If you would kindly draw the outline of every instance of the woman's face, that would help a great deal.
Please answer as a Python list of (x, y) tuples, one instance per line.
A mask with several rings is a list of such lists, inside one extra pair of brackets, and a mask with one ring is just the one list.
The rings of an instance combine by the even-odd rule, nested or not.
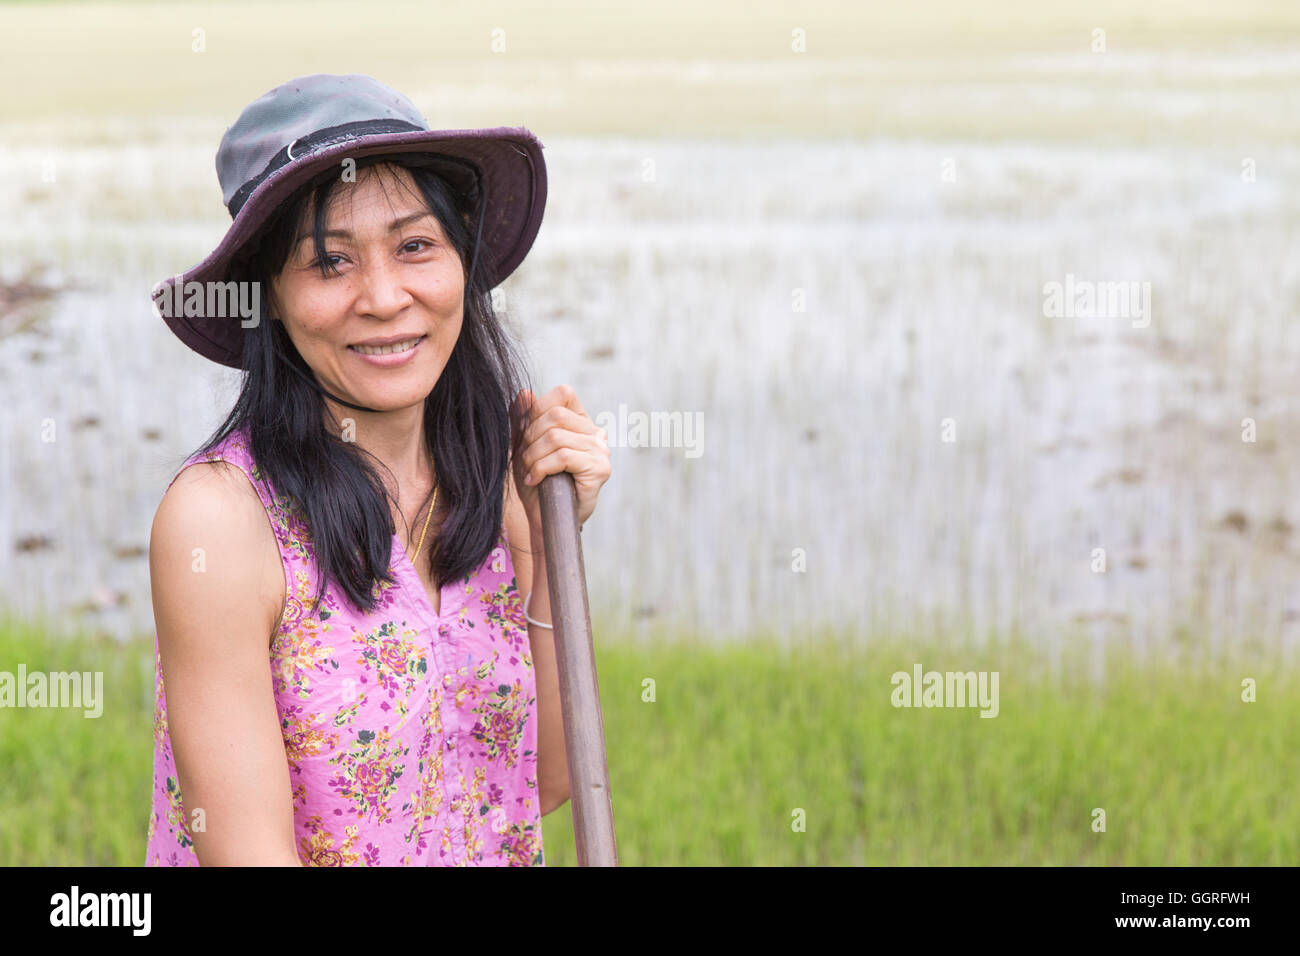
[[(439, 222), (428, 210), (407, 168), (376, 165), (358, 170), (355, 183), (339, 183), (327, 204), (324, 256), (339, 272), (321, 277), (311, 235), (312, 207), (280, 274), (273, 281), (273, 318), (282, 321), (289, 336), (324, 388), (352, 402), (385, 412), (421, 404), (435, 386), (459, 337), (463, 316), (464, 273), (461, 259), (447, 240)], [(401, 349), (418, 340), (415, 347), (399, 353), (366, 355), (357, 348), (372, 345), (371, 353), (390, 339)]]

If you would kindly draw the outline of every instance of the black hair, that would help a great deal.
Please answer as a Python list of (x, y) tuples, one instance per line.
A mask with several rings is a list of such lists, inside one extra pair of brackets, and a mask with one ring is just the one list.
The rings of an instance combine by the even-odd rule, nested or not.
[[(326, 427), (327, 407), (320, 391), (285, 365), (291, 360), (310, 381), (316, 380), (279, 321), (270, 321), (272, 279), (281, 271), (314, 200), (313, 242), (322, 276), (335, 269), (324, 257), (327, 202), (342, 179), (334, 166), (296, 190), (232, 263), (229, 279), (260, 282), (261, 316), (256, 324), (243, 330), (242, 389), (227, 418), (199, 450), (207, 453), (235, 430), (247, 426), (251, 453), (263, 478), (285, 497), (309, 528), (320, 582), (311, 613), (316, 614), (328, 582), (333, 579), (355, 607), (369, 613), (375, 605), (375, 581), (389, 583), (394, 529), (389, 494), (369, 454)], [(442, 374), (424, 403), (423, 429), (435, 463), (440, 527), (432, 545), (420, 553), (438, 587), (471, 574), (496, 546), (502, 524), (505, 481), (518, 448), (511, 446), (510, 403), (530, 377), (518, 348), (492, 308), (490, 276), (481, 255), (465, 288), (462, 327)], [(428, 158), (417, 154), (367, 157), (356, 161), (356, 169), (383, 163), (405, 166), (468, 274), (474, 255), (477, 223), (472, 222), (480, 196), (476, 176), (463, 177), (455, 167), (431, 165)]]

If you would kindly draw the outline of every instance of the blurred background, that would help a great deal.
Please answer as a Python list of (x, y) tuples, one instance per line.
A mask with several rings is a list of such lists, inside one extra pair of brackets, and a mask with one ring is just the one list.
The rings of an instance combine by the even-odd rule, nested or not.
[[(153, 677), (147, 534), (167, 481), (234, 403), (239, 376), (190, 353), (151, 311), (152, 285), (199, 262), (229, 226), (213, 164), (219, 137), (251, 99), (301, 73), (368, 73), (408, 95), (435, 128), (525, 125), (543, 141), (550, 183), (545, 221), (528, 259), (497, 293), (542, 391), (567, 381), (591, 414), (663, 416), (692, 427), (646, 447), (610, 427), (614, 471), (583, 540), (623, 864), (1283, 864), (1300, 855), (1297, 643), (1300, 639), (1298, 395), (1300, 8), (1285, 0), (1111, 2), (591, 4), (470, 3), (0, 3), (0, 612), (0, 670), (104, 670), (105, 713), (0, 709), (0, 863), (141, 865), (149, 806)], [(1000, 713), (892, 707), (890, 674), (924, 669), (999, 672)], [(1149, 296), (1143, 316), (1052, 310), (1051, 284), (1131, 283)], [(574, 862), (568, 805), (544, 820), (547, 865)]]

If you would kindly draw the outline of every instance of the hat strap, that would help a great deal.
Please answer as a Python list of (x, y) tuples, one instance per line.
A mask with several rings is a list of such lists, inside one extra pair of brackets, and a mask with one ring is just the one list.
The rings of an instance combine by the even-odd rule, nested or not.
[(487, 192), (486, 183), (479, 183), (479, 198), (477, 216), (477, 227), (470, 267), (466, 281), (466, 291), (470, 292), (473, 287), (472, 282), (481, 244), (481, 234), (486, 211), (487, 199)]
[(334, 395), (322, 387), (311, 377), (302, 372), (281, 350), (278, 343), (272, 335), (272, 346), (276, 354), (291, 371), (319, 393), (345, 406), (361, 411), (380, 414), (379, 410), (355, 404)]

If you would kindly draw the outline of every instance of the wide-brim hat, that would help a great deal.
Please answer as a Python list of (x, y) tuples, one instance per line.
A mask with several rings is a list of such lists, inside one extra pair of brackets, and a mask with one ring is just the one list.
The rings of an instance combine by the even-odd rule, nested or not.
[(220, 303), (221, 296), (185, 295), (191, 284), (226, 283), (231, 263), (266, 227), (282, 202), (301, 186), (350, 157), (356, 160), (378, 154), (408, 154), (421, 165), (431, 165), (464, 195), (473, 195), (482, 216), (471, 226), (478, 237), (474, 268), (485, 270), (489, 289), (496, 286), (520, 265), (538, 235), (545, 205), (547, 182), (541, 142), (524, 127), (434, 130), (406, 97), (369, 76), (316, 74), (289, 80), (249, 104), (223, 136), (216, 157), (217, 175), (233, 222), (215, 249), (200, 263), (155, 285), (152, 295), (155, 308), (173, 332), (193, 350), (211, 360), (235, 368), (241, 367), (243, 330), (239, 316), (208, 314), (208, 302)]

